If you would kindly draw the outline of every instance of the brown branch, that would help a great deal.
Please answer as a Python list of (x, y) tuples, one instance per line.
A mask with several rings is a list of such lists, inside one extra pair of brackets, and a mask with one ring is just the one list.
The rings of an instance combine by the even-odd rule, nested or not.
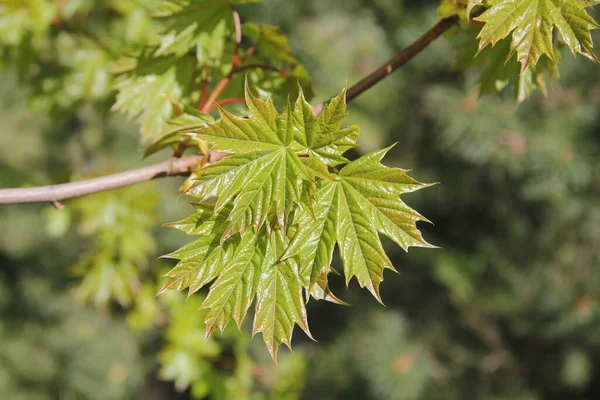
[(423, 50), (436, 39), (460, 21), (457, 16), (452, 17), (440, 20), (437, 24), (407, 48), (369, 75), (362, 79), (347, 90), (346, 97), (347, 102), (351, 101), (398, 69), (409, 61)]
[[(181, 158), (172, 158), (167, 161), (150, 166), (106, 176), (77, 182), (48, 186), (28, 188), (0, 189), (0, 204), (8, 204), (49, 202), (59, 209), (62, 205), (59, 200), (87, 195), (147, 181), (161, 177), (180, 175), (188, 175), (197, 166), (199, 161), (213, 162), (228, 155), (223, 153), (209, 154), (208, 160), (203, 160), (202, 155), (194, 155)], [(414, 57), (445, 32), (458, 23), (458, 17), (450, 17), (442, 20), (415, 42), (384, 65), (348, 89), (347, 94), (347, 102), (351, 101), (399, 68)], [(253, 68), (261, 68), (280, 71), (269, 66), (251, 65), (237, 69), (232, 64), (232, 70), (217, 85), (203, 106), (201, 112), (212, 108), (212, 103), (219, 102), (217, 98), (230, 81), (232, 76), (246, 69)], [(315, 111), (320, 111), (322, 104), (314, 107)], [(224, 98), (221, 102), (228, 100)]]
[(60, 200), (77, 197), (114, 189), (139, 183), (162, 177), (181, 175), (188, 175), (198, 164), (202, 157), (201, 155), (192, 155), (181, 158), (175, 158), (153, 165), (123, 172), (96, 178), (81, 181), (62, 184), (28, 188), (22, 188), (0, 189), (0, 204), (36, 203), (41, 202), (47, 202), (52, 204), (57, 208), (61, 206)]

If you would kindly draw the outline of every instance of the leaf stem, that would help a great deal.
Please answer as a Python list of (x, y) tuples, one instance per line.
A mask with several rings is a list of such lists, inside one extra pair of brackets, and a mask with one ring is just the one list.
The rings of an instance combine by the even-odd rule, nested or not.
[(231, 72), (220, 80), (216, 86), (211, 93), (209, 97), (204, 104), (200, 111), (204, 113), (208, 113), (215, 107), (211, 107), (215, 101), (229, 83), (233, 74)]
[(205, 75), (202, 81), (202, 83), (201, 98), (199, 103), (198, 110), (202, 110), (207, 100), (209, 87), (209, 69), (208, 65), (205, 65), (204, 69), (205, 73)]
[(232, 58), (231, 62), (232, 66), (232, 71), (240, 62), (238, 53), (241, 45), (242, 39), (242, 35), (241, 20), (238, 12), (233, 8), (233, 17), (235, 33), (235, 49)]
[(210, 111), (212, 111), (217, 104), (220, 105), (224, 105), (228, 104), (239, 103), (243, 104), (246, 102), (244, 98), (226, 98), (224, 99), (216, 100), (213, 104)]

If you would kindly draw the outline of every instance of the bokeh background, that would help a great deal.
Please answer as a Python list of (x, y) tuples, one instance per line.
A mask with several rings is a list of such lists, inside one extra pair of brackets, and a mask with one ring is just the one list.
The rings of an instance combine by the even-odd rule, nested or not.
[[(181, 178), (165, 179), (72, 201), (61, 211), (46, 205), (0, 206), (0, 397), (8, 399), (320, 399), (472, 399), (493, 400), (594, 399), (600, 391), (600, 69), (581, 57), (563, 54), (559, 78), (546, 98), (538, 92), (519, 105), (511, 92), (480, 97), (477, 84), (478, 70), (456, 70), (456, 39), (442, 38), (397, 72), (350, 104), (348, 122), (361, 125), (360, 154), (397, 142), (387, 159), (389, 164), (410, 169), (417, 180), (441, 184), (406, 196), (406, 201), (436, 224), (420, 226), (427, 240), (442, 249), (411, 249), (408, 254), (390, 243), (385, 246), (400, 274), (387, 272), (381, 289), (385, 308), (353, 282), (346, 291), (342, 278), (331, 277), (332, 290), (352, 307), (310, 302), (308, 319), (317, 344), (296, 330), (294, 352), (282, 349), (278, 368), (272, 362), (259, 336), (250, 340), (250, 324), (204, 341), (200, 295), (186, 299), (185, 294), (170, 293), (153, 297), (171, 263), (157, 258), (189, 240), (183, 234), (160, 225), (185, 216), (191, 209), (177, 196)], [(43, 112), (45, 98), (31, 98), (32, 89), (19, 84), (19, 68), (7, 62), (0, 75), (0, 187), (48, 184), (124, 170), (162, 160), (166, 152), (142, 161), (137, 127), (119, 114), (80, 102), (75, 113)], [(364, 0), (266, 0), (262, 6), (243, 8), (243, 19), (279, 25), (289, 35), (292, 48), (312, 77), (318, 103), (367, 74), (414, 40), (437, 21), (436, 1)], [(66, 93), (76, 97), (87, 82), (86, 75), (65, 83)], [(96, 76), (91, 91), (104, 82)]]

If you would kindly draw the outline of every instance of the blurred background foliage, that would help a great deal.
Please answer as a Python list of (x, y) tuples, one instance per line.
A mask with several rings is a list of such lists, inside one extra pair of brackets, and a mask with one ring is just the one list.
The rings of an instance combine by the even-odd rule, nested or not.
[[(436, 41), (417, 58), (350, 104), (348, 122), (361, 125), (360, 154), (397, 142), (387, 162), (413, 171), (416, 179), (442, 184), (408, 196), (408, 202), (436, 224), (421, 226), (427, 239), (441, 250), (412, 249), (408, 255), (390, 244), (387, 249), (400, 274), (388, 273), (381, 289), (386, 309), (354, 284), (346, 292), (342, 279), (331, 278), (332, 289), (353, 307), (339, 307), (322, 302), (309, 304), (309, 320), (316, 344), (297, 331), (294, 352), (283, 351), (276, 368), (258, 339), (251, 339), (247, 323), (240, 332), (234, 327), (205, 341), (201, 295), (188, 298), (181, 292), (154, 297), (171, 263), (156, 258), (184, 244), (186, 237), (159, 224), (184, 217), (191, 209), (178, 195), (179, 178), (166, 179), (66, 202), (63, 210), (41, 205), (3, 206), (0, 211), (0, 394), (11, 399), (369, 399), (472, 399), (495, 400), (593, 399), (600, 391), (600, 172), (596, 157), (600, 152), (600, 73), (596, 65), (564, 53), (559, 76), (546, 97), (537, 92), (518, 105), (512, 93), (488, 94), (478, 69), (460, 70), (463, 38), (459, 35)], [(118, 54), (158, 41), (156, 22), (147, 15), (158, 3), (151, 0), (4, 1), (0, 9), (1, 72), (0, 77), (0, 116), (3, 128), (0, 150), (0, 187), (48, 184), (109, 173), (163, 159), (165, 152), (141, 161), (138, 128), (120, 114), (108, 111), (116, 98), (112, 80)], [(312, 78), (317, 104), (360, 78), (416, 39), (437, 20), (437, 1), (361, 0), (265, 0), (264, 4), (241, 9), (242, 20), (277, 25), (289, 35), (289, 44)]]

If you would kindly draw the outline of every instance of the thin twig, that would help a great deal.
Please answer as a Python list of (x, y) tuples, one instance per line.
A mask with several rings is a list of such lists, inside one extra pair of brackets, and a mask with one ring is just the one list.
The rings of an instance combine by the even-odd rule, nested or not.
[(229, 83), (231, 79), (231, 73), (230, 73), (219, 81), (204, 104), (200, 111), (203, 113), (209, 113), (212, 108), (213, 104), (221, 93), (226, 87)]
[(243, 104), (247, 102), (246, 101), (244, 98), (224, 98), (226, 99), (222, 99), (215, 101), (215, 103), (213, 106), (217, 104), (220, 105), (224, 105), (228, 104), (239, 103)]
[(456, 25), (459, 21), (458, 17), (455, 16), (440, 20), (437, 24), (407, 48), (376, 70), (362, 79), (347, 90), (346, 97), (348, 103), (370, 88), (385, 78), (417, 55), (436, 39), (451, 28)]
[(82, 196), (148, 181), (156, 178), (179, 175), (188, 175), (198, 164), (202, 157), (201, 155), (193, 155), (181, 158), (173, 158), (157, 164), (132, 170), (96, 178), (81, 181), (62, 184), (28, 188), (0, 189), (0, 204), (36, 203), (41, 202), (49, 202), (59, 209), (61, 205), (60, 200)]
[(256, 46), (255, 44), (251, 46), (245, 51), (245, 52), (242, 56), (242, 60), (244, 60), (251, 56), (255, 51), (256, 50)]
[(217, 100), (208, 108), (207, 112), (211, 112), (217, 105), (221, 106), (222, 105), (237, 103), (241, 103), (242, 104), (246, 102), (247, 101), (243, 98), (227, 98), (223, 99)]
[(233, 17), (235, 33), (235, 48), (231, 63), (234, 69), (239, 63), (239, 58), (238, 53), (241, 45), (242, 39), (242, 35), (241, 20), (238, 12), (233, 8)]
[(207, 113), (214, 108), (213, 104), (237, 72), (237, 68), (239, 63), (239, 59), (238, 54), (242, 39), (241, 20), (238, 12), (234, 9), (232, 9), (232, 13), (235, 31), (235, 49), (231, 61), (231, 71), (217, 83), (217, 84), (206, 101), (205, 101), (200, 108), (200, 112)]
[(276, 72), (280, 74), (283, 78), (289, 79), (289, 74), (285, 71), (279, 69), (268, 65), (256, 64), (248, 65), (238, 68), (234, 68), (224, 77), (219, 81), (211, 93), (209, 97), (204, 103), (200, 110), (200, 111), (204, 113), (208, 113), (215, 108), (215, 103), (222, 104), (217, 99), (222, 92), (226, 87), (234, 76), (244, 71), (251, 69), (261, 69)]

